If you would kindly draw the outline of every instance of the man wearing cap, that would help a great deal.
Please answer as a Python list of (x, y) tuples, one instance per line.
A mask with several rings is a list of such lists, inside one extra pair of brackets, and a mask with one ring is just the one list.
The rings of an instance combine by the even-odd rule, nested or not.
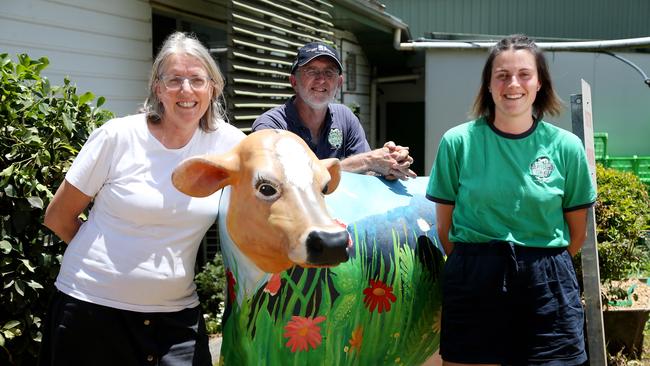
[(382, 148), (371, 150), (359, 121), (349, 108), (341, 104), (333, 103), (337, 91), (343, 82), (342, 65), (337, 51), (327, 44), (314, 42), (300, 48), (292, 67), (289, 79), (296, 94), (283, 105), (273, 108), (257, 118), (252, 127), (253, 131), (264, 129), (282, 129), (291, 131), (303, 138), (319, 159), (335, 157), (341, 159), (342, 170), (353, 172), (382, 175), (389, 179), (406, 179), (417, 176), (409, 167), (413, 161), (407, 147), (395, 145), (392, 141), (385, 144)]

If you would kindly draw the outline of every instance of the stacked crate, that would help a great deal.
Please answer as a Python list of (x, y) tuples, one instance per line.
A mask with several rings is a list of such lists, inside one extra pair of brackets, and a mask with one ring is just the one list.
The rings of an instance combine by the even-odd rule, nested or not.
[(639, 156), (635, 155), (631, 156), (609, 156), (607, 153), (607, 147), (608, 133), (594, 133), (594, 149), (596, 161), (606, 167), (618, 170), (630, 172), (638, 176), (643, 183), (650, 185), (650, 156)]

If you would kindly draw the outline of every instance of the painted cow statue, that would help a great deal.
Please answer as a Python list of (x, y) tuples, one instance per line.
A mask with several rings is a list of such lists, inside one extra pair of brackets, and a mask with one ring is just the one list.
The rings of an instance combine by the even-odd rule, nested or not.
[(175, 187), (189, 195), (199, 197), (213, 194), (222, 188), (218, 220), (228, 286), (227, 305), (224, 313), (221, 363), (227, 365), (371, 365), (390, 364), (419, 365), (438, 349), (440, 324), (440, 273), (443, 257), (435, 232), (435, 205), (424, 198), (427, 178), (418, 178), (407, 181), (388, 181), (378, 177), (341, 172), (338, 159), (318, 160), (302, 139), (289, 132), (277, 130), (263, 130), (250, 135), (228, 153), (190, 158), (177, 167), (172, 177)]

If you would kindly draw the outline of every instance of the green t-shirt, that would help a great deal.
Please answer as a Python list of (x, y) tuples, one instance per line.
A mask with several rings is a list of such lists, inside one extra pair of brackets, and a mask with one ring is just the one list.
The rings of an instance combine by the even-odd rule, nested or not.
[(452, 225), (449, 235), (450, 242), (487, 242), (493, 240), (509, 241), (531, 247), (567, 247), (569, 240), (569, 232), (563, 213), (593, 205), (596, 195), (582, 143), (574, 134), (543, 121), (536, 121), (528, 132), (517, 135), (507, 134), (498, 130), (483, 117), (452, 128), (442, 137), (427, 189), (427, 198), (436, 202), (455, 205), (452, 217)]

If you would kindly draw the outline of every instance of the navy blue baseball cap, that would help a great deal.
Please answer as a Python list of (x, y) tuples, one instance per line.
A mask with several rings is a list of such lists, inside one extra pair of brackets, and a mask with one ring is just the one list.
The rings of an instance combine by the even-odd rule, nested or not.
[(300, 48), (291, 68), (291, 75), (296, 72), (297, 68), (305, 65), (317, 57), (323, 56), (327, 56), (333, 59), (337, 65), (340, 73), (342, 73), (342, 64), (338, 53), (332, 46), (319, 42), (313, 42), (307, 44)]

